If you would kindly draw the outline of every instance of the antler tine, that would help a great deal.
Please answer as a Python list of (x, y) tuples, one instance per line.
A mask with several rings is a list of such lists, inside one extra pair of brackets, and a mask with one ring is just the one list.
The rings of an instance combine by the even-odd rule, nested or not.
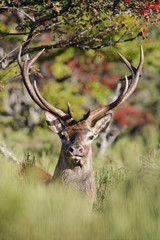
[(128, 62), (128, 61), (125, 57), (120, 54), (119, 55), (127, 66), (131, 72), (132, 76), (132, 79), (126, 94), (123, 99), (121, 103), (125, 102), (134, 91), (138, 83), (139, 77), (141, 73), (144, 60), (143, 48), (141, 45), (140, 50), (140, 59), (138, 67), (136, 68)]
[[(28, 59), (28, 55), (27, 55), (24, 63), (22, 62), (21, 57), (22, 48), (21, 46), (18, 55), (18, 63), (20, 67), (23, 80), (25, 86), (30, 96), (37, 105), (45, 111), (48, 111), (52, 113), (59, 118), (63, 120), (65, 124), (67, 124), (71, 121), (73, 120), (71, 114), (72, 111), (70, 111), (68, 109), (68, 114), (66, 114), (62, 111), (61, 110), (56, 108), (46, 101), (41, 95), (38, 90), (36, 83), (36, 81), (34, 81), (34, 89), (30, 81), (29, 76), (29, 71), (31, 67), (33, 64), (44, 51), (46, 49), (44, 49), (36, 54), (29, 62)], [(69, 109), (71, 110), (71, 108)]]
[(72, 118), (73, 117), (73, 113), (71, 109), (70, 103), (68, 101), (68, 115)]
[(127, 100), (130, 95), (132, 94), (135, 89), (137, 85), (138, 81), (142, 68), (144, 59), (143, 50), (142, 46), (141, 45), (140, 52), (140, 61), (137, 69), (129, 63), (129, 62), (125, 57), (120, 54), (119, 54), (122, 59), (127, 66), (131, 72), (132, 76), (132, 79), (130, 84), (128, 88), (128, 79), (126, 75), (125, 78), (125, 87), (124, 89), (118, 98), (113, 102), (108, 105), (107, 105), (96, 110), (91, 112), (87, 120), (91, 122), (92, 121), (97, 118), (101, 116), (110, 110), (114, 108), (122, 103)]
[(23, 79), (23, 82), (30, 96), (37, 105), (39, 105), (39, 107), (46, 111), (50, 110), (44, 106), (37, 96), (35, 92), (29, 79), (29, 69), (28, 64), (29, 66), (28, 61), (28, 56), (27, 54), (25, 61), (23, 65), (21, 74)]
[(123, 90), (120, 94), (118, 98), (115, 101), (108, 105), (106, 105), (103, 107), (99, 108), (96, 110), (91, 112), (88, 117), (87, 120), (87, 121), (91, 122), (95, 119), (101, 116), (110, 110), (114, 108), (118, 105), (120, 104), (126, 93), (128, 89), (128, 79), (126, 75), (125, 77), (125, 86)]
[(28, 64), (28, 68), (30, 68), (38, 58), (45, 50), (45, 48), (44, 48), (33, 57), (31, 59)]
[(65, 119), (66, 115), (64, 112), (59, 109), (56, 108), (46, 101), (41, 95), (37, 87), (36, 81), (34, 79), (34, 89), (37, 96), (44, 106), (49, 110), (55, 115), (63, 120)]
[(18, 53), (18, 57), (17, 60), (20, 68), (22, 72), (23, 64), (21, 58), (22, 47), (21, 45)]
[(26, 58), (25, 62), (23, 63), (21, 59), (22, 47), (21, 45), (20, 47), (17, 60), (20, 67), (22, 77), (23, 81), (24, 84), (31, 98), (44, 110), (48, 110), (39, 100), (35, 93), (31, 83), (30, 82), (28, 75), (29, 75), (29, 69), (27, 65), (28, 63), (28, 55)]

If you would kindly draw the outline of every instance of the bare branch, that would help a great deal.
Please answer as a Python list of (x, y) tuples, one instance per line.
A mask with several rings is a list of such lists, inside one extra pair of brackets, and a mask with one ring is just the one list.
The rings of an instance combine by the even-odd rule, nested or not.
[(25, 35), (28, 35), (29, 33), (30, 32), (17, 33), (6, 33), (0, 32), (0, 37), (11, 36)]
[(34, 17), (32, 17), (24, 11), (19, 8), (15, 7), (1, 7), (0, 9), (5, 9), (9, 10), (7, 9), (11, 10), (15, 10), (19, 12), (24, 14), (27, 18), (33, 22), (35, 22), (35, 21)]
[(101, 12), (102, 12), (106, 19), (110, 21), (111, 23), (111, 17), (107, 16), (105, 12), (100, 8), (99, 8)]
[(9, 151), (4, 143), (0, 142), (0, 153), (4, 156), (11, 159), (15, 162), (17, 163), (15, 164), (19, 164), (23, 161), (18, 159), (17, 159), (12, 152)]
[[(18, 51), (16, 50), (18, 50), (20, 46), (19, 45), (16, 47), (2, 58), (0, 61), (0, 68), (4, 69), (14, 62), (17, 57)], [(27, 39), (25, 43), (21, 44), (23, 48), (24, 44), (25, 45), (27, 46), (27, 42), (30, 42), (31, 40), (31, 39)], [(32, 39), (36, 37), (41, 33), (38, 33), (33, 36), (32, 35)], [(22, 55), (24, 55), (23, 53)]]

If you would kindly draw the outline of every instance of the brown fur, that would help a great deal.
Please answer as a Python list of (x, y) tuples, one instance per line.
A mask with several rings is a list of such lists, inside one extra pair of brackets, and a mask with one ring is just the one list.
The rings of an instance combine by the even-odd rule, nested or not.
[(39, 166), (29, 165), (23, 164), (19, 164), (18, 166), (18, 170), (22, 173), (26, 173), (27, 171), (33, 175), (35, 180), (42, 182), (42, 183), (46, 183), (50, 181), (51, 181), (52, 177), (52, 175), (47, 171)]

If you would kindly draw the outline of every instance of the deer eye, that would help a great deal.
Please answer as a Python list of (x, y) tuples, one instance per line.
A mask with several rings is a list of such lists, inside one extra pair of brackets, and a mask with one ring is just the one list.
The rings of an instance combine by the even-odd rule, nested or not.
[(93, 140), (94, 136), (92, 135), (88, 137), (88, 140)]
[(71, 135), (70, 141), (73, 142), (75, 138), (74, 134), (72, 137)]
[(60, 137), (62, 140), (66, 140), (66, 137), (64, 133), (62, 133), (61, 132)]

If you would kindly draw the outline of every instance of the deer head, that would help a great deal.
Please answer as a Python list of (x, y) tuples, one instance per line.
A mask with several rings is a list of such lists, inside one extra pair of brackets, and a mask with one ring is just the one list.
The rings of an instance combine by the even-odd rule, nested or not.
[(68, 105), (68, 110), (66, 114), (61, 110), (53, 106), (44, 99), (39, 92), (35, 80), (34, 83), (34, 88), (29, 79), (29, 71), (31, 67), (38, 57), (43, 53), (44, 49), (35, 56), (29, 61), (27, 56), (23, 63), (21, 59), (21, 54), (22, 48), (20, 48), (18, 56), (18, 63), (20, 67), (21, 71), (22, 78), (25, 86), (29, 94), (35, 103), (39, 105), (40, 108), (44, 110), (47, 123), (50, 129), (58, 134), (62, 142), (62, 146), (60, 155), (59, 160), (56, 167), (53, 179), (60, 177), (66, 182), (70, 182), (76, 185), (81, 189), (86, 192), (90, 192), (95, 194), (95, 189), (94, 176), (92, 168), (92, 156), (91, 145), (93, 141), (98, 135), (98, 134), (106, 129), (110, 122), (112, 118), (112, 114), (107, 112), (118, 106), (125, 101), (126, 101), (136, 88), (140, 74), (142, 69), (143, 61), (143, 50), (141, 45), (140, 54), (140, 60), (138, 68), (136, 68), (129, 63), (127, 59), (119, 53), (118, 53), (121, 58), (131, 72), (131, 81), (128, 85), (128, 79), (126, 75), (124, 81), (125, 85), (122, 91), (116, 100), (109, 104), (92, 111), (89, 109), (82, 119), (78, 121), (74, 120), (72, 111), (69, 102)]

